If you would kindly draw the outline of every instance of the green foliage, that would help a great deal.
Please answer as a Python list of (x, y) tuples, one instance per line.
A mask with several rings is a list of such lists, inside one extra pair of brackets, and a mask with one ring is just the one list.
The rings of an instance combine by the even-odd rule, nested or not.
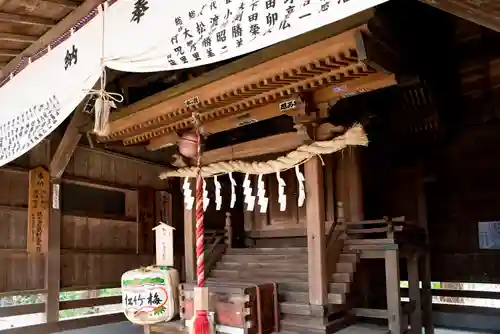
[(45, 301), (45, 297), (41, 294), (34, 294), (30, 295), (21, 295), (9, 296), (1, 297), (0, 300), (0, 306), (4, 307), (9, 306), (22, 305), (31, 304), (44, 303)]
[[(0, 307), (4, 307), (20, 305), (44, 303), (46, 297), (42, 294), (33, 294), (31, 295), (19, 295), (0, 297)], [(84, 308), (64, 310), (60, 311), (60, 319), (62, 320), (70, 318), (87, 316), (99, 313), (99, 307), (87, 307)], [(82, 291), (64, 291), (60, 293), (60, 301), (68, 301), (85, 299), (89, 298), (90, 290), (84, 290)], [(109, 288), (98, 290), (94, 297), (100, 297), (117, 296), (121, 295), (121, 288)], [(102, 309), (105, 306), (101, 306)]]
[(154, 284), (165, 283), (164, 279), (159, 277), (155, 277), (151, 278), (135, 279), (127, 280), (123, 280), (122, 283), (124, 285), (135, 285), (150, 284)]

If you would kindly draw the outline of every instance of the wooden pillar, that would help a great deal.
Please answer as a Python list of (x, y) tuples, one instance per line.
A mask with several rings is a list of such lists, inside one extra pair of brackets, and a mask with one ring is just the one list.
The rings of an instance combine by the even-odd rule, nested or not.
[[(422, 298), (423, 320), (423, 324), (426, 334), (434, 334), (434, 328), (432, 316), (432, 297), (431, 274), (431, 262), (430, 253), (428, 250), (420, 253), (421, 257), (422, 281)], [(425, 229), (426, 235), (426, 242), (429, 246), (429, 235), (427, 215), (427, 205), (425, 191), (424, 175), (423, 171), (424, 169), (423, 165), (420, 165), (418, 178), (416, 184), (418, 215), (419, 226)]]
[(49, 202), (50, 207), (48, 233), (48, 251), (45, 260), (45, 288), (47, 291), (45, 307), (46, 322), (59, 322), (59, 300), (60, 290), (61, 268), (60, 262), (61, 250), (61, 225), (62, 217), (60, 205), (60, 200), (61, 196), (60, 187), (61, 182), (59, 178), (51, 181), (50, 199)]
[(348, 147), (340, 153), (337, 171), (336, 186), (337, 184), (337, 200), (343, 202), (346, 221), (360, 221), (364, 219), (363, 196), (360, 159), (360, 147)]
[(428, 251), (424, 253), (422, 261), (422, 293), (423, 323), (425, 331), (425, 334), (434, 334), (434, 328), (432, 316), (432, 294), (431, 275), (431, 271), (430, 254)]
[(414, 252), (408, 257), (407, 262), (408, 273), (409, 291), (409, 296), (410, 300), (415, 306), (411, 314), (410, 320), (411, 330), (412, 334), (422, 334), (422, 307), (420, 286), (419, 271), (419, 257), (417, 252)]
[(323, 179), (323, 169), (319, 157), (315, 156), (305, 163), (305, 169), (306, 204), (307, 232), (308, 256), (308, 271), (309, 293), (309, 302), (313, 305), (323, 305), (327, 304), (327, 284), (328, 282), (326, 268), (325, 222), (325, 211)]
[(152, 229), (156, 226), (155, 211), (155, 204), (156, 198), (155, 189), (147, 187), (138, 188), (137, 195), (138, 204), (137, 225), (137, 254), (155, 254), (155, 233)]
[(385, 253), (386, 286), (389, 330), (391, 334), (399, 334), (403, 333), (402, 322), (402, 311), (401, 304), (400, 285), (399, 250), (386, 250)]
[[(184, 247), (185, 251), (184, 253), (185, 261), (186, 281), (188, 282), (195, 281), (196, 277), (196, 267), (195, 238), (195, 225), (196, 223), (195, 218), (196, 211), (194, 203), (191, 210), (187, 210), (183, 202), (184, 208)], [(189, 183), (192, 191), (192, 195), (195, 196), (195, 179), (190, 177)]]

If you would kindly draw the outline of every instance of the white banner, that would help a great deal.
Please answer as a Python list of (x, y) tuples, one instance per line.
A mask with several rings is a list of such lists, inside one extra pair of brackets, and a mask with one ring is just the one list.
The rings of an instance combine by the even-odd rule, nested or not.
[(193, 67), (216, 62), (252, 52), (344, 18), (377, 5), (388, 0), (191, 0), (177, 1), (174, 6), (168, 0), (119, 0), (111, 6), (104, 5), (104, 10), (65, 41), (31, 64), (19, 74), (0, 88), (0, 103), (3, 111), (0, 115), (0, 166), (12, 161), (32, 148), (51, 132), (73, 111), (101, 75), (101, 56), (106, 66), (117, 70), (133, 72), (153, 72)]

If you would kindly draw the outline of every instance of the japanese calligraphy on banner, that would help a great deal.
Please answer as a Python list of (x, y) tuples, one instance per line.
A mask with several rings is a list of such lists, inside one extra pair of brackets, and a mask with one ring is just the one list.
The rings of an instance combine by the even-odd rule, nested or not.
[[(70, 33), (70, 37), (30, 64), (0, 88), (0, 102), (2, 109), (0, 116), (0, 166), (12, 161), (36, 145), (68, 117), (95, 84), (102, 72), (101, 58), (107, 67), (121, 71), (138, 72), (164, 71), (198, 66), (221, 61), (260, 49), (342, 19), (388, 0), (200, 0), (178, 1), (173, 7), (171, 1), (161, 0), (120, 0), (109, 6), (105, 2), (93, 19), (78, 30)], [(26, 87), (37, 87), (27, 91)]]
[(29, 254), (37, 254), (46, 253), (48, 248), (48, 240), (47, 229), (49, 221), (50, 184), (50, 179), (48, 171), (41, 167), (33, 169), (29, 171), (29, 192), (28, 213), (27, 250)]

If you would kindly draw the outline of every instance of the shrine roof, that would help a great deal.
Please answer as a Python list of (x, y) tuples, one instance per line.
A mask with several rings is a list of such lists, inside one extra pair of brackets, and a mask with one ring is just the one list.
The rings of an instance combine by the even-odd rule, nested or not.
[[(149, 149), (154, 150), (176, 142), (177, 135), (192, 128), (192, 113), (197, 112), (205, 128), (210, 133), (224, 131), (242, 125), (237, 118), (250, 111), (255, 112), (257, 121), (280, 115), (280, 103), (292, 97), (306, 93), (312, 94), (315, 105), (328, 104), (331, 100), (396, 84), (394, 75), (373, 67), (368, 60), (363, 37), (371, 35), (366, 23), (373, 15), (373, 11), (369, 10), (346, 19), (259, 51), (190, 80), (125, 107), (112, 114), (109, 136), (99, 139), (104, 142), (122, 142), (126, 145), (147, 144)], [(227, 120), (225, 124), (220, 125), (221, 120)]]

